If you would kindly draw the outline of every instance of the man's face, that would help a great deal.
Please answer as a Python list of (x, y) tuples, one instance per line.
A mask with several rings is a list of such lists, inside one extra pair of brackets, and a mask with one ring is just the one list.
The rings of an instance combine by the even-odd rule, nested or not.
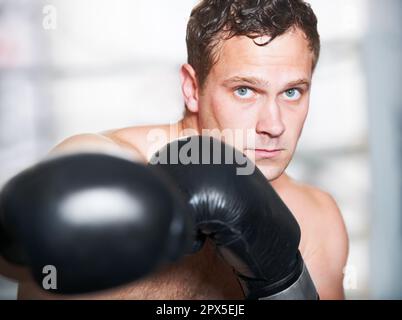
[[(257, 46), (252, 39), (243, 36), (234, 38), (224, 41), (219, 53), (219, 60), (212, 68), (199, 97), (199, 126), (204, 129), (241, 129), (245, 138), (247, 130), (252, 142), (241, 147), (246, 154), (255, 161), (259, 168), (269, 180), (274, 180), (282, 174), (288, 165), (295, 151), (308, 111), (312, 71), (313, 55), (302, 32), (295, 30), (287, 33), (264, 46)], [(268, 38), (255, 38), (256, 42), (265, 43)]]

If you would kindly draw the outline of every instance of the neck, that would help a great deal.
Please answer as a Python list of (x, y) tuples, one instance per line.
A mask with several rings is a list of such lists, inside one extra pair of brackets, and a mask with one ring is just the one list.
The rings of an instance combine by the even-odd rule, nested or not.
[(291, 181), (290, 177), (284, 172), (276, 179), (270, 181), (271, 184), (274, 189), (279, 193), (282, 189), (286, 189), (286, 188), (289, 184)]
[(184, 132), (184, 130), (188, 130), (189, 129), (197, 131), (199, 135), (201, 133), (201, 129), (199, 125), (198, 119), (198, 115), (196, 114), (191, 113), (191, 114), (186, 113), (186, 114), (183, 119), (178, 122), (178, 124), (177, 124), (180, 131), (180, 132)]

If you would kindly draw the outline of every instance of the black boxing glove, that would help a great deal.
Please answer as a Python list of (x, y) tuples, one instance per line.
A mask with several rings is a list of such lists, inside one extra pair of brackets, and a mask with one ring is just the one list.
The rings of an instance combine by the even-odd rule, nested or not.
[[(152, 164), (162, 167), (178, 185), (192, 209), (193, 219), (196, 227), (195, 234), (201, 233), (210, 237), (217, 246), (218, 251), (233, 268), (238, 276), (247, 299), (318, 299), (318, 295), (298, 249), (300, 241), (300, 228), (292, 214), (264, 176), (245, 155), (220, 141), (209, 137), (194, 136), (172, 142), (156, 153), (151, 161)], [(244, 175), (238, 173), (247, 166), (253, 167), (252, 174)]]
[(163, 264), (179, 259), (190, 245), (191, 222), (185, 209), (186, 204), (178, 197), (176, 188), (160, 169), (110, 155), (89, 153), (83, 154), (66, 155), (44, 161), (20, 173), (7, 183), (0, 194), (0, 254), (9, 262), (23, 265), (29, 268), (36, 282), (41, 288), (44, 275), (42, 271), (45, 265), (53, 265), (57, 271), (57, 289), (51, 291), (56, 293), (73, 294), (86, 293), (111, 288), (139, 279), (150, 273)]

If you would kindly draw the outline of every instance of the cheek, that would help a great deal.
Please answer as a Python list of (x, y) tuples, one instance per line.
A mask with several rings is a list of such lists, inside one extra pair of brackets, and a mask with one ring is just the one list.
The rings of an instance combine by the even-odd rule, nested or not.
[(287, 128), (288, 134), (288, 135), (292, 137), (296, 143), (301, 134), (308, 112), (308, 106), (306, 105), (304, 106), (300, 106), (300, 109), (294, 110), (292, 110), (285, 112), (285, 117), (284, 121)]
[(257, 113), (257, 108), (253, 108), (253, 106), (246, 106), (237, 104), (231, 97), (226, 94), (218, 95), (218, 94), (211, 97), (210, 104), (210, 108), (213, 113), (215, 118), (220, 125), (222, 129), (229, 128), (248, 128), (253, 127)]

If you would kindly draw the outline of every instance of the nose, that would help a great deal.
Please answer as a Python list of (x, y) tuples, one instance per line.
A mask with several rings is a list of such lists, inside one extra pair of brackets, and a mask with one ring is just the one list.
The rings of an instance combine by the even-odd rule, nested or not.
[(284, 133), (285, 129), (285, 125), (284, 125), (280, 108), (274, 100), (272, 100), (263, 105), (259, 113), (258, 118), (256, 129), (257, 134), (267, 135), (272, 138), (279, 137)]

